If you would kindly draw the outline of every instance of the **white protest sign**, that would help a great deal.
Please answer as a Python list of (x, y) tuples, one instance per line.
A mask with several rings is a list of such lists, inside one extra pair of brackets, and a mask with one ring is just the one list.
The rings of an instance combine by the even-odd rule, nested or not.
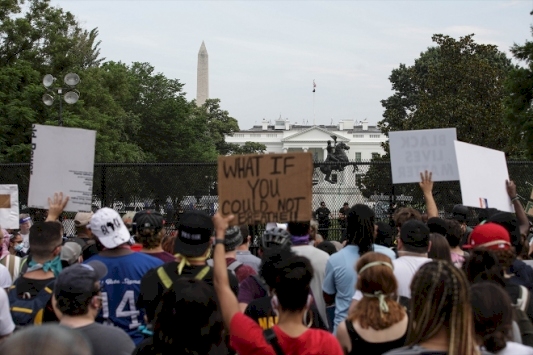
[(394, 184), (420, 182), (420, 173), (426, 170), (431, 171), (433, 181), (450, 181), (459, 180), (455, 153), (454, 142), (456, 139), (456, 128), (447, 128), (445, 129), (422, 130), (408, 131), (397, 131), (389, 133), (389, 138), (392, 178)]
[(18, 185), (0, 185), (0, 227), (7, 229), (19, 229), (19, 206), (18, 189)]
[(92, 210), (91, 209), (96, 131), (89, 130), (40, 125), (32, 125), (32, 148), (28, 205), (32, 207), (48, 209), (48, 198), (53, 196), (58, 191), (71, 198), (64, 211), (76, 212)]
[(503, 152), (483, 147), (462, 142), (456, 140), (455, 148), (459, 173), (463, 205), (471, 207), (484, 208), (495, 208), (501, 211), (515, 212), (506, 190), (506, 182), (509, 178), (505, 155)]

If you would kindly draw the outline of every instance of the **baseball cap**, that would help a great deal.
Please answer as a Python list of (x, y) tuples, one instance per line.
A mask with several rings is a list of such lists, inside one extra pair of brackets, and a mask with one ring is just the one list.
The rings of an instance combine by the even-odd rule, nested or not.
[(54, 295), (59, 296), (67, 297), (69, 298), (84, 294), (89, 294), (94, 292), (94, 284), (106, 276), (108, 269), (102, 262), (96, 260), (83, 264), (75, 264), (63, 269), (56, 279), (54, 289)]
[(234, 227), (230, 227), (226, 230), (225, 237), (225, 249), (226, 251), (230, 251), (234, 250), (243, 243), (243, 237), (239, 226), (232, 226)]
[(108, 207), (105, 207), (98, 210), (92, 217), (89, 226), (92, 232), (98, 239), (105, 248), (112, 249), (130, 241), (130, 234), (118, 212)]
[(463, 249), (470, 249), (480, 247), (492, 250), (509, 250), (511, 246), (509, 232), (501, 225), (494, 223), (485, 223), (487, 224), (480, 225), (474, 228), (469, 237), (468, 244), (463, 245)]
[(519, 245), (521, 240), (520, 235), (520, 227), (518, 222), (514, 214), (507, 212), (498, 211), (487, 218), (486, 223), (494, 223), (500, 225), (506, 229), (510, 236), (511, 244), (515, 246), (515, 247)]
[(61, 251), (60, 256), (61, 261), (65, 261), (66, 262), (70, 265), (77, 263), (79, 258), (82, 253), (82, 247), (76, 242), (66, 242), (62, 247)]
[(212, 220), (207, 213), (200, 210), (192, 210), (186, 212), (181, 216), (178, 228), (178, 234), (174, 246), (174, 252), (191, 257), (196, 257), (204, 254), (209, 245), (214, 228)]
[(137, 230), (149, 229), (153, 229), (157, 231), (161, 230), (163, 226), (163, 216), (158, 212), (151, 210), (144, 210), (139, 212), (133, 217), (133, 222), (136, 226)]
[(428, 227), (422, 222), (417, 220), (409, 220), (403, 224), (400, 231), (400, 238), (403, 244), (414, 247), (418, 247), (420, 248), (429, 246), (429, 237), (430, 231)]
[(75, 215), (74, 222), (76, 226), (76, 227), (80, 227), (87, 226), (89, 223), (93, 214), (92, 212), (79, 212)]

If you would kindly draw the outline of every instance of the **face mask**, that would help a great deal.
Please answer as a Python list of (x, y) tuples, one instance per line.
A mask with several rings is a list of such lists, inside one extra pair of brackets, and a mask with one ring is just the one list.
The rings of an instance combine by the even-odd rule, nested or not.
[(24, 247), (23, 243), (18, 243), (20, 244), (16, 244), (14, 247), (14, 250), (17, 252), (22, 251), (22, 250)]

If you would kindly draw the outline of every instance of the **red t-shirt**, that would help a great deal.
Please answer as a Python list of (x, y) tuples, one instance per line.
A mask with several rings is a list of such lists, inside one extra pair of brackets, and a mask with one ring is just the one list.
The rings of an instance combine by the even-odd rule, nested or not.
[[(297, 338), (292, 338), (284, 333), (277, 325), (273, 329), (277, 336), (278, 342), (286, 355), (344, 355), (342, 348), (335, 337), (330, 333), (326, 331), (318, 329), (309, 329)], [(252, 319), (239, 312), (232, 318), (230, 326), (230, 345), (238, 354), (243, 355), (253, 354), (256, 355), (276, 355), (272, 347), (268, 344), (263, 335), (263, 329)]]

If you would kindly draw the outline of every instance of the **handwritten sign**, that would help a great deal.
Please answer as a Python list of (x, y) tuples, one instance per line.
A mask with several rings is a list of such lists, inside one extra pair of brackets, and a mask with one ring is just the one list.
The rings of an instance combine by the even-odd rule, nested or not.
[(19, 210), (18, 189), (18, 185), (0, 185), (0, 227), (7, 229), (19, 229)]
[(70, 212), (91, 211), (94, 160), (95, 150), (96, 131), (63, 127), (39, 125), (32, 125), (32, 146), (28, 203), (30, 207), (48, 209), (48, 198), (53, 196), (54, 192), (62, 192), (70, 198), (65, 210)]
[(221, 156), (218, 160), (218, 175), (219, 211), (224, 215), (234, 214), (235, 218), (232, 223), (253, 225), (271, 222), (285, 223), (291, 221), (310, 221), (312, 214), (312, 185), (313, 163), (311, 153), (289, 153), (287, 154), (274, 154)]
[(392, 176), (393, 184), (420, 182), (420, 173), (426, 170), (431, 171), (433, 181), (450, 181), (459, 180), (454, 144), (456, 137), (456, 128), (448, 128), (444, 129), (423, 130), (390, 132), (389, 136)]
[(510, 212), (514, 212), (514, 209), (506, 190), (506, 182), (509, 178), (505, 155), (503, 152), (467, 143), (456, 141), (455, 146), (461, 189), (463, 205), (471, 207), (484, 208), (495, 208), (501, 211)]

